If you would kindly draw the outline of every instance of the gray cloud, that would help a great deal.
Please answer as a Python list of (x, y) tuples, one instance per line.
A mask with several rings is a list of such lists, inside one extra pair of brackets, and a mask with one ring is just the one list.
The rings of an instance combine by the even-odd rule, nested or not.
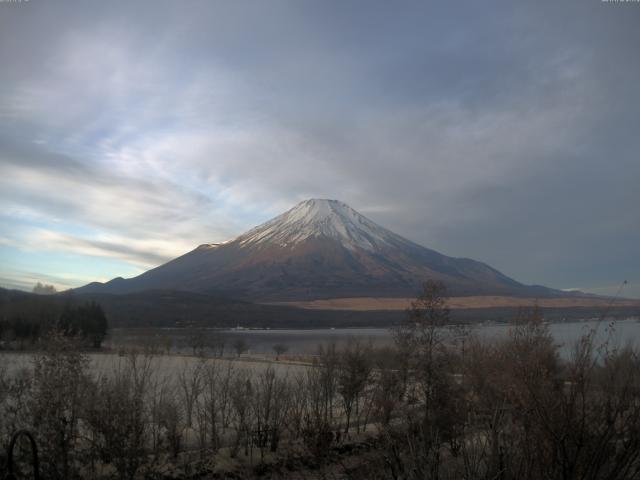
[[(154, 262), (181, 251), (202, 242), (226, 239), (309, 196), (338, 197), (382, 224), (414, 240), (448, 254), (482, 259), (522, 281), (560, 287), (607, 287), (627, 278), (638, 281), (640, 232), (640, 174), (638, 125), (640, 65), (637, 58), (639, 6), (596, 2), (477, 3), (377, 2), (128, 2), (91, 5), (34, 1), (0, 6), (0, 62), (11, 67), (0, 71), (0, 201), (18, 216), (31, 215), (33, 220), (54, 219), (94, 231), (91, 235), (70, 236), (128, 261)], [(143, 251), (149, 246), (135, 241), (161, 242), (162, 253)]]

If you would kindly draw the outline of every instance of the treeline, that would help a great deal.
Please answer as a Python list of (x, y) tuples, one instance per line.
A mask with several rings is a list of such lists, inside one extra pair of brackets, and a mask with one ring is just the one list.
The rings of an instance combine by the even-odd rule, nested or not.
[(339, 351), (334, 347), (320, 348), (315, 363), (309, 367), (252, 369), (240, 367), (243, 363), (208, 359), (186, 360), (172, 371), (158, 362), (168, 358), (132, 354), (114, 358), (111, 368), (91, 369), (87, 356), (69, 347), (70, 338), (52, 336), (46, 350), (36, 356), (32, 368), (0, 374), (0, 433), (5, 444), (13, 431), (24, 428), (35, 432), (40, 446), (43, 478), (216, 478), (222, 468), (235, 468), (233, 478), (286, 478), (294, 469), (305, 469), (303, 478), (525, 480), (632, 479), (640, 476), (640, 361), (634, 349), (594, 344), (595, 331), (586, 332), (570, 359), (562, 360), (545, 324), (535, 310), (518, 319), (507, 339), (491, 343), (474, 338), (462, 327), (451, 327), (443, 286), (431, 282), (413, 305), (404, 323), (395, 330), (395, 348), (379, 351), (354, 340)]
[(43, 338), (49, 335), (54, 331), (58, 331), (65, 336), (84, 339), (86, 344), (99, 349), (106, 335), (108, 328), (107, 318), (101, 306), (93, 301), (82, 304), (75, 304), (68, 300), (62, 305), (52, 299), (35, 296), (23, 296), (19, 302), (12, 303), (10, 308), (5, 308), (0, 319), (0, 348), (15, 348), (22, 349), (28, 346), (34, 346)]
[[(255, 328), (325, 328), (370, 327), (387, 328), (401, 323), (405, 315), (403, 310), (391, 311), (323, 310), (303, 309), (287, 306), (249, 303), (218, 295), (206, 295), (183, 291), (144, 291), (120, 295), (102, 294), (74, 294), (77, 300), (94, 301), (103, 306), (113, 327), (183, 327), (187, 326), (232, 328), (238, 325)], [(460, 323), (511, 322), (519, 312), (519, 307), (455, 309), (450, 314), (452, 321)], [(541, 309), (546, 319), (552, 321), (577, 320), (596, 317), (602, 313), (602, 308), (586, 307), (560, 308), (546, 307)], [(611, 318), (639, 317), (640, 313), (638, 306), (611, 305), (606, 314)]]

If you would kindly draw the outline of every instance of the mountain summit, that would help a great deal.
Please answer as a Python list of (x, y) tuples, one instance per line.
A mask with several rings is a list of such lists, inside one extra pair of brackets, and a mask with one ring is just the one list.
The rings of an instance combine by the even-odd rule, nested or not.
[(336, 200), (310, 199), (300, 203), (288, 211), (232, 240), (222, 243), (201, 245), (189, 253), (131, 279), (118, 278), (106, 283), (93, 283), (76, 290), (81, 292), (124, 293), (155, 289), (183, 290), (204, 293), (223, 293), (253, 301), (275, 301), (308, 300), (347, 297), (410, 297), (415, 295), (421, 284), (428, 279), (440, 280), (446, 283), (452, 295), (486, 295), (547, 296), (561, 293), (542, 287), (525, 286), (483, 263), (471, 259), (449, 257), (414, 243), (374, 223), (344, 203)]
[(288, 211), (238, 237), (236, 241), (242, 246), (273, 245), (284, 247), (292, 247), (312, 238), (321, 238), (332, 239), (350, 250), (362, 249), (372, 251), (407, 241), (392, 232), (379, 226), (360, 214), (344, 203), (336, 200), (320, 199), (310, 199), (300, 203)]

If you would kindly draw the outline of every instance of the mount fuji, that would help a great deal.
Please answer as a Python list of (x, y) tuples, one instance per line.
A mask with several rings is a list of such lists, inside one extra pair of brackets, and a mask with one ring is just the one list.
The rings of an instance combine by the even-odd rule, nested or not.
[(300, 203), (288, 211), (227, 242), (201, 245), (188, 253), (131, 279), (117, 278), (105, 283), (91, 283), (74, 291), (82, 293), (107, 293), (118, 294), (139, 292), (147, 290), (175, 290), (208, 294), (219, 293), (256, 302), (275, 302), (354, 297), (413, 297), (425, 280), (432, 279), (443, 281), (452, 296), (492, 295), (515, 296), (565, 296), (564, 292), (537, 286), (527, 286), (512, 279), (486, 264), (471, 259), (449, 257), (410, 241), (376, 224), (338, 200), (310, 199)]

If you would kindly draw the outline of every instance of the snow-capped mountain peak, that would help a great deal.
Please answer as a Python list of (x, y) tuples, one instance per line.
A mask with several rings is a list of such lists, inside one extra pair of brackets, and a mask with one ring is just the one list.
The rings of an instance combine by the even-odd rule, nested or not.
[(306, 300), (348, 297), (412, 297), (426, 279), (436, 279), (446, 283), (450, 293), (460, 296), (479, 295), (554, 295), (559, 293), (540, 287), (526, 287), (485, 264), (470, 259), (449, 257), (409, 241), (369, 220), (345, 204), (336, 200), (312, 199), (300, 203), (281, 215), (227, 242), (219, 244), (204, 244), (181, 256), (131, 279), (119, 279), (103, 284), (94, 283), (81, 288), (80, 292), (128, 293), (146, 290), (182, 290), (208, 294), (214, 292), (252, 301), (273, 301)]
[(336, 240), (349, 249), (361, 248), (369, 251), (378, 249), (385, 245), (402, 240), (399, 236), (376, 224), (359, 213), (344, 203), (336, 200), (320, 199), (309, 199), (298, 204), (288, 211), (238, 237), (236, 241), (242, 246), (266, 244), (276, 244), (280, 246), (293, 246), (307, 239), (315, 237), (323, 237)]

